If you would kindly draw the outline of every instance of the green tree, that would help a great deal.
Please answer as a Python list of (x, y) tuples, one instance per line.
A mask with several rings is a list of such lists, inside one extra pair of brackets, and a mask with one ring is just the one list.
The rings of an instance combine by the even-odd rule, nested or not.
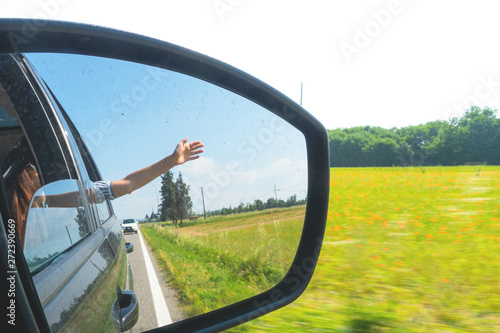
[(296, 205), (297, 203), (297, 196), (294, 194), (288, 198), (286, 202), (286, 207), (291, 207)]
[(410, 126), (399, 129), (396, 132), (399, 137), (398, 156), (399, 164), (405, 166), (434, 165), (439, 163), (439, 155), (433, 155), (429, 148), (436, 138), (441, 128), (450, 125), (444, 121), (435, 121), (415, 126)]
[(259, 211), (264, 209), (264, 204), (261, 200), (257, 199), (254, 202), (255, 209)]
[(376, 166), (390, 166), (398, 163), (397, 159), (398, 155), (399, 137), (395, 129), (385, 129), (378, 127), (364, 126), (366, 127), (357, 127), (345, 129), (338, 129), (329, 131), (330, 151), (330, 165), (336, 167)]
[(460, 130), (458, 135), (458, 139), (463, 151), (463, 158), (465, 162), (486, 162), (490, 164), (498, 163), (498, 157), (500, 154), (500, 143), (498, 140), (499, 134), (498, 129), (498, 120), (496, 117), (496, 110), (487, 107), (483, 109), (473, 105), (469, 110), (466, 111), (463, 117), (459, 119), (458, 124)]
[(178, 214), (177, 209), (176, 192), (176, 188), (175, 184), (173, 180), (173, 173), (169, 171), (161, 176), (161, 187), (160, 191), (161, 197), (161, 203), (159, 208), (160, 216), (160, 220), (163, 221), (171, 220), (176, 224)]
[(269, 198), (266, 203), (265, 205), (265, 209), (273, 208), (277, 207), (277, 203), (275, 199), (273, 198)]
[(455, 118), (447, 122), (442, 123), (442, 125), (439, 129), (438, 133), (434, 140), (426, 148), (427, 154), (433, 157), (434, 164), (447, 165), (456, 165), (464, 163), (463, 154), (463, 148), (460, 144), (459, 133), (461, 130), (458, 124), (458, 120)]
[(77, 223), (79, 232), (79, 236), (82, 238), (88, 234), (89, 232), (88, 225), (87, 216), (83, 207), (77, 207), (77, 214), (74, 220)]
[(189, 186), (183, 182), (181, 171), (179, 174), (175, 184), (176, 205), (177, 209), (177, 216), (180, 220), (180, 224), (182, 225), (183, 219), (187, 218), (191, 215), (192, 207), (192, 203), (191, 199), (189, 195)]

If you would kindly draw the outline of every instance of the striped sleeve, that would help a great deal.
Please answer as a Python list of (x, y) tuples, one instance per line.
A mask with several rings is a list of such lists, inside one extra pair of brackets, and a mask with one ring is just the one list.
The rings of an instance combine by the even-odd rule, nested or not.
[(111, 181), (98, 181), (94, 183), (101, 191), (107, 200), (108, 199), (112, 200), (115, 199), (115, 198), (113, 194), (111, 183)]

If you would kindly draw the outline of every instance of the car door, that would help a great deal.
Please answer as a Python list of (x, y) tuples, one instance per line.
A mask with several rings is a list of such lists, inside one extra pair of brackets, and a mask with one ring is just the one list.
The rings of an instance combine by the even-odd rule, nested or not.
[[(2, 55), (0, 61), (2, 73), (9, 73), (1, 76), (2, 94), (0, 109), (5, 120), (1, 135), (2, 188), (6, 201), (1, 214), (16, 221), (18, 236), (48, 325), (52, 331), (110, 331), (124, 322), (118, 313), (111, 311), (119, 293), (127, 286), (127, 262), (123, 238), (110, 203), (105, 199), (96, 200), (100, 193), (94, 184), (100, 175), (76, 130), (70, 123), (48, 89), (22, 55)], [(61, 205), (52, 199), (62, 196), (74, 198)], [(137, 320), (135, 313), (127, 319), (129, 323)], [(131, 299), (135, 301), (135, 294)]]

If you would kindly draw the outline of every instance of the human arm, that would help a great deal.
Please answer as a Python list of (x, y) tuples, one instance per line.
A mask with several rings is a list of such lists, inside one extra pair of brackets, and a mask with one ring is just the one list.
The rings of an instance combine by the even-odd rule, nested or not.
[(34, 196), (32, 200), (31, 207), (33, 208), (54, 207), (61, 208), (63, 207), (68, 208), (75, 207), (79, 207), (83, 205), (80, 194), (80, 192), (74, 191), (65, 193), (45, 195), (43, 192), (39, 195)]
[(112, 192), (115, 198), (131, 193), (137, 189), (142, 187), (169, 170), (175, 166), (193, 160), (198, 159), (203, 151), (201, 148), (205, 145), (198, 141), (188, 143), (188, 137), (179, 143), (172, 154), (149, 166), (134, 172), (128, 175), (122, 179), (111, 183)]

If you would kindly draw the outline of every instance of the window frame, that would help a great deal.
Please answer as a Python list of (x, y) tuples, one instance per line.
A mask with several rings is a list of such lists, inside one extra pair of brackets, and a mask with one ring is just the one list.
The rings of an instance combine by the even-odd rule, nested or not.
[[(65, 110), (61, 105), (50, 89), (48, 88), (50, 93), (53, 97), (59, 109), (65, 120), (74, 139), (79, 151), (82, 158), (85, 169), (89, 178), (88, 182), (89, 181), (93, 183), (97, 181), (103, 180), (99, 170), (83, 139), (76, 128), (74, 124), (71, 120), (67, 114)], [(114, 211), (111, 204), (109, 199), (106, 197), (104, 203), (107, 210), (107, 217), (102, 220), (99, 211), (99, 210), (96, 206), (95, 210), (96, 216), (96, 221), (100, 222), (101, 225), (109, 221), (114, 214)], [(93, 205), (91, 204), (91, 205), (93, 209)]]

